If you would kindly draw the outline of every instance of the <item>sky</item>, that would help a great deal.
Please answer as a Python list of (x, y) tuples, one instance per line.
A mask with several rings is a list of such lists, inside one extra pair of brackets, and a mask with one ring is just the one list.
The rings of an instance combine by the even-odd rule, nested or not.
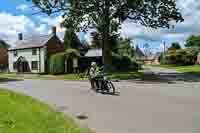
[[(58, 36), (62, 39), (64, 35), (64, 29), (60, 28), (60, 23), (64, 19), (58, 15), (50, 17), (44, 14), (31, 15), (39, 10), (35, 9), (37, 8), (32, 8), (32, 3), (25, 0), (0, 0), (0, 39), (2, 39), (9, 43), (11, 46), (15, 46), (15, 41), (16, 43), (18, 33), (23, 33), (24, 38), (28, 38), (32, 36), (45, 35), (50, 34), (52, 25), (57, 27)], [(186, 40), (192, 34), (196, 35), (200, 35), (200, 2), (197, 2), (197, 0), (177, 0), (177, 5), (182, 13), (183, 17), (186, 20), (182, 23), (175, 24), (175, 28), (171, 29), (156, 29), (146, 28), (140, 25), (127, 22), (123, 23), (122, 28), (120, 31), (122, 36), (126, 38), (130, 38), (133, 40), (133, 44), (138, 46), (142, 49), (145, 44), (148, 43), (150, 48), (153, 52), (163, 51), (163, 42), (165, 42), (168, 48), (172, 42), (180, 42), (183, 47)], [(84, 39), (90, 42), (91, 38), (90, 34), (84, 34), (80, 34), (81, 39)]]

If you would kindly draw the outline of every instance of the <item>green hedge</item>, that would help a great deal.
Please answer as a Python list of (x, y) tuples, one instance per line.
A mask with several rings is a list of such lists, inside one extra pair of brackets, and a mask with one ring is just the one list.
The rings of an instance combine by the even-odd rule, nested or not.
[(64, 53), (60, 53), (58, 54), (53, 55), (50, 57), (49, 64), (49, 70), (50, 74), (54, 74), (53, 75), (57, 74), (61, 74), (65, 72), (65, 54)]
[(163, 64), (168, 64), (183, 65), (194, 65), (196, 63), (198, 52), (199, 54), (200, 48), (198, 47), (189, 47), (191, 48), (187, 48), (179, 50), (169, 50), (166, 54), (164, 58), (165, 58), (165, 62), (160, 62)]
[(133, 60), (129, 57), (125, 56), (120, 56), (116, 55), (114, 56), (113, 57), (112, 62), (113, 66), (112, 67), (113, 71), (124, 71), (137, 70), (141, 69), (141, 65), (137, 62)]

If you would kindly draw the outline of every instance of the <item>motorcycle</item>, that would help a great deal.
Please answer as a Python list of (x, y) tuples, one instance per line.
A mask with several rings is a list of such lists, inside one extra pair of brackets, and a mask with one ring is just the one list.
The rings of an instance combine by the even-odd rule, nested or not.
[(112, 84), (112, 80), (111, 82), (107, 77), (107, 74), (106, 73), (102, 73), (100, 72), (98, 76), (97, 75), (96, 79), (98, 82), (99, 86), (96, 90), (97, 92), (106, 93), (104, 92), (111, 94), (115, 94), (115, 87), (113, 83)]

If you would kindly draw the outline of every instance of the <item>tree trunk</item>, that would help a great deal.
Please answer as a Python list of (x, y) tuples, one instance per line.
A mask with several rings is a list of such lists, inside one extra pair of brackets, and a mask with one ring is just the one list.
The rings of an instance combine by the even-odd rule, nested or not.
[(103, 63), (106, 71), (110, 68), (111, 62), (111, 53), (110, 48), (109, 44), (110, 46), (110, 40), (109, 42), (110, 36), (110, 23), (109, 14), (110, 14), (109, 10), (110, 6), (109, 8), (110, 3), (109, 0), (105, 0), (104, 18), (103, 30), (102, 33), (103, 31), (102, 36), (102, 43), (103, 41), (102, 45)]

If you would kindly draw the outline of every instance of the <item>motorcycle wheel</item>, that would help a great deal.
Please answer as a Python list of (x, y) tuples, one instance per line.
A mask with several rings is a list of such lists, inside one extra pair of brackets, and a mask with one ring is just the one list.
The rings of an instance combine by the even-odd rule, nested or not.
[(115, 94), (115, 88), (114, 84), (110, 81), (108, 81), (107, 84), (107, 88), (109, 92), (110, 93)]

